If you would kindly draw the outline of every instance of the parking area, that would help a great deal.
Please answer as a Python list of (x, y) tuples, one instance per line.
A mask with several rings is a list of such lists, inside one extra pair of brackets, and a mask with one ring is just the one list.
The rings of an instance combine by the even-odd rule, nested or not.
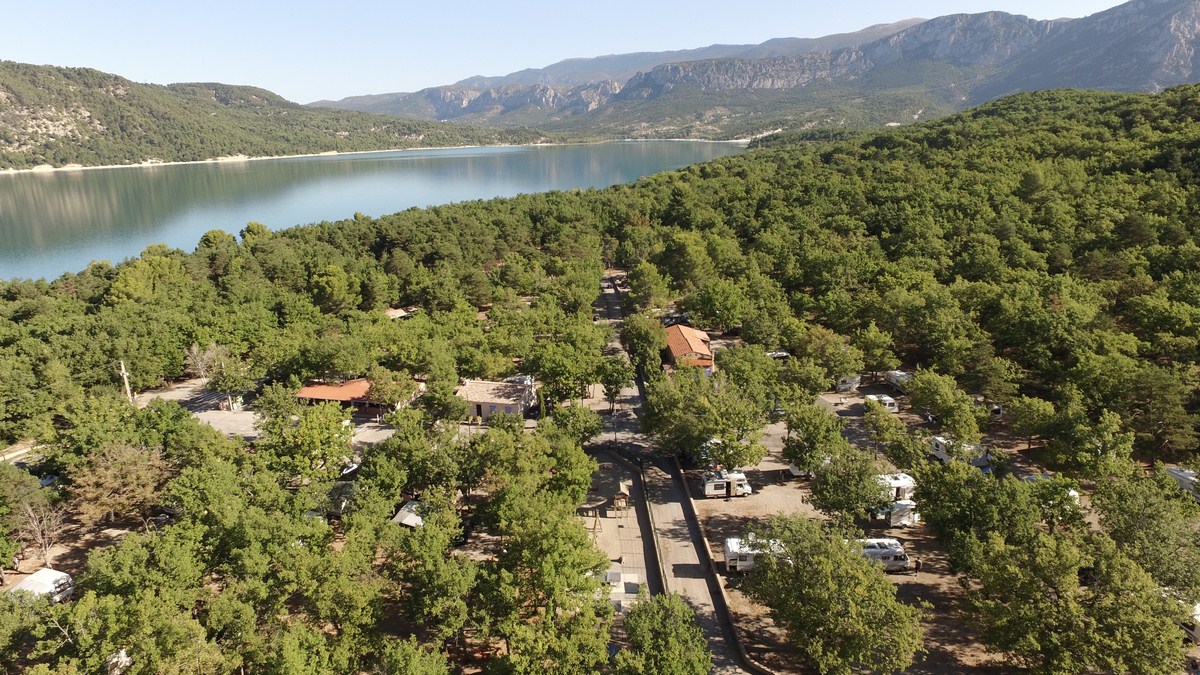
[[(747, 497), (704, 498), (700, 470), (688, 470), (688, 484), (705, 534), (736, 625), (750, 657), (779, 673), (803, 673), (799, 659), (770, 619), (766, 608), (751, 601), (737, 589), (742, 576), (724, 569), (723, 541), (729, 537), (739, 537), (774, 514), (798, 514), (823, 519), (809, 502), (810, 481), (790, 475), (782, 455), (786, 426), (780, 421), (766, 427), (762, 440), (768, 452), (759, 464), (744, 471), (755, 493)], [(947, 552), (924, 526), (889, 528), (883, 521), (859, 523), (868, 537), (886, 537), (901, 540), (910, 558), (922, 560), (921, 574), (895, 573), (887, 575), (897, 587), (898, 597), (907, 603), (928, 602), (931, 606), (924, 624), (928, 653), (907, 673), (1001, 672), (1000, 661), (983, 649), (970, 621), (961, 610), (965, 594), (956, 576), (950, 573)], [(844, 436), (860, 447), (871, 448), (862, 420), (864, 394), (890, 391), (886, 385), (867, 385), (854, 394), (823, 394), (819, 402), (846, 422)], [(925, 425), (924, 419), (902, 407), (899, 415), (911, 426)]]

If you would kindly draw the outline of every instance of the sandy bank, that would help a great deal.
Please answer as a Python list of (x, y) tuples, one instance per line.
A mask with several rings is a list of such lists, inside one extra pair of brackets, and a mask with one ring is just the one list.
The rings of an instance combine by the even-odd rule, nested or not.
[(1, 169), (0, 175), (30, 173), (51, 173), (107, 169), (134, 169), (165, 166), (241, 162), (360, 155), (388, 153), (394, 152), (469, 149), (485, 147), (505, 148), (520, 147), (548, 147), (572, 145), (592, 145), (617, 142), (660, 142), (665, 141), (688, 142), (747, 144), (750, 139), (738, 139), (719, 141), (700, 139), (677, 138), (679, 139), (621, 139), (580, 143), (548, 143), (542, 142), (523, 144), (503, 144), (484, 146), (475, 145), (415, 147), (360, 151), (325, 151), (317, 153), (255, 157), (243, 155), (228, 156), (201, 160), (167, 162), (151, 159), (135, 164), (88, 166), (77, 164), (70, 164), (59, 167), (43, 164), (27, 169)]

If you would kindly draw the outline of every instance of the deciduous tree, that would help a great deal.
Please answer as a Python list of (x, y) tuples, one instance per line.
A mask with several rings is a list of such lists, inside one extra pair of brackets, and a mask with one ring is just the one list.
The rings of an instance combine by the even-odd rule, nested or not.
[(1036, 397), (1019, 396), (1010, 400), (1005, 407), (1005, 412), (1009, 419), (1014, 433), (1027, 439), (1027, 448), (1032, 448), (1033, 438), (1044, 435), (1049, 429), (1054, 419), (1055, 410), (1052, 403)]
[(972, 399), (959, 388), (954, 378), (948, 375), (942, 375), (934, 371), (919, 369), (909, 381), (908, 386), (912, 407), (918, 410), (927, 410), (935, 417), (942, 430), (964, 445), (979, 443), (981, 436)]
[(812, 503), (820, 511), (849, 525), (857, 518), (868, 518), (875, 512), (892, 502), (878, 480), (879, 473), (872, 456), (868, 453), (852, 446), (844, 439), (839, 436), (836, 441), (825, 446), (829, 458), (813, 467)]
[(922, 610), (899, 602), (895, 588), (876, 564), (864, 557), (853, 539), (858, 535), (842, 530), (826, 530), (816, 521), (797, 516), (775, 516), (757, 537), (778, 542), (779, 553), (759, 557), (742, 587), (752, 599), (768, 607), (775, 624), (785, 631), (789, 642), (818, 672), (845, 675), (861, 669), (892, 673), (909, 667), (917, 654), (923, 651)]
[(1191, 604), (1200, 603), (1200, 509), (1189, 494), (1185, 493), (1161, 470), (1155, 476), (1143, 478), (1130, 475), (1112, 475), (1103, 477), (1098, 481), (1093, 503), (1100, 517), (1100, 523), (1122, 552), (1146, 570), (1160, 586), (1170, 589)]
[(75, 473), (70, 488), (80, 521), (90, 526), (114, 517), (132, 516), (147, 517), (150, 508), (158, 504), (165, 484), (171, 473), (171, 467), (163, 458), (160, 448), (140, 446), (117, 442), (102, 447), (89, 457), (82, 470)]
[(643, 586), (636, 602), (629, 608), (624, 623), (630, 646), (616, 654), (615, 670), (620, 675), (702, 675), (710, 672), (713, 666), (706, 639), (693, 611), (679, 595), (672, 593), (650, 597)]
[[(1184, 605), (1161, 590), (1155, 581), (1100, 534), (1079, 543), (1070, 538), (1038, 532), (1031, 542), (1018, 546), (1004, 543), (998, 535), (987, 542), (976, 571), (980, 586), (971, 592), (971, 601), (980, 618), (983, 640), (1008, 656), (1017, 664), (1038, 673), (1129, 672), (1165, 675), (1178, 672), (1183, 656), (1177, 621), (1184, 615)], [(1086, 567), (1089, 583), (1081, 585), (1081, 571)]]

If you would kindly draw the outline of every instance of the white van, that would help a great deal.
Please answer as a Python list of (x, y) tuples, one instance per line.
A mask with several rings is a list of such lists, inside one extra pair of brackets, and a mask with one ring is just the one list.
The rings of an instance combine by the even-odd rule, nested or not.
[(862, 547), (863, 556), (882, 564), (884, 572), (897, 572), (910, 570), (911, 563), (902, 544), (898, 540), (889, 538), (873, 538), (857, 540)]
[(864, 397), (866, 401), (873, 401), (879, 404), (889, 412), (895, 413), (899, 412), (897, 402), (891, 396), (885, 395), (869, 394)]
[(48, 568), (44, 568), (35, 572), (21, 581), (12, 588), (11, 592), (23, 591), (36, 596), (46, 596), (54, 603), (62, 602), (71, 598), (74, 591), (74, 585), (72, 577), (66, 573)]
[(719, 471), (707, 472), (703, 473), (704, 483), (704, 497), (745, 496), (749, 496), (754, 492), (743, 472), (721, 470)]

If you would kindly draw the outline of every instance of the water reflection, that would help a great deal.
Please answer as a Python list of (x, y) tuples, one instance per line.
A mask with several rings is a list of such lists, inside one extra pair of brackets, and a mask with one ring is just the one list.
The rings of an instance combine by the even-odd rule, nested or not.
[(593, 145), (426, 150), (268, 160), (43, 173), (0, 174), (0, 277), (56, 277), (65, 272), (82, 270), (91, 260), (105, 259), (115, 262), (138, 255), (147, 245), (158, 242), (191, 251), (202, 234), (213, 228), (235, 233), (251, 220), (279, 229), (300, 224), (347, 218), (358, 212), (377, 217), (409, 208), (559, 189), (601, 187), (634, 180), (641, 176), (743, 151), (739, 145), (695, 142), (635, 142)]

